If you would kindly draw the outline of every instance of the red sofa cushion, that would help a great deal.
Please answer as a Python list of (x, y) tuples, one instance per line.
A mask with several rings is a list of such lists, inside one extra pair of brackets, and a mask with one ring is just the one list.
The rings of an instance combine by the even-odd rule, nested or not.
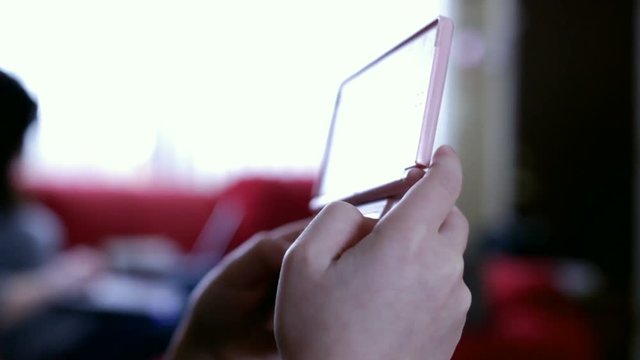
[(532, 259), (512, 257), (499, 257), (485, 260), (482, 277), (484, 289), (483, 293), (489, 314), (487, 323), (478, 328), (467, 327), (454, 356), (453, 360), (476, 359), (509, 360), (513, 359), (524, 360), (562, 360), (566, 359), (585, 360), (594, 360), (598, 358), (599, 347), (595, 330), (589, 321), (585, 310), (580, 308), (580, 304), (561, 293), (554, 285), (553, 262), (549, 259)]
[(234, 183), (221, 194), (219, 200), (225, 203), (232, 203), (239, 207), (243, 215), (242, 221), (228, 247), (228, 251), (232, 250), (257, 232), (271, 229), (290, 222), (308, 217), (312, 215), (309, 209), (309, 203), (311, 196), (313, 182), (309, 179), (287, 180), (282, 180), (255, 178), (249, 178)]
[(176, 241), (185, 252), (191, 250), (216, 205), (232, 203), (240, 208), (243, 217), (226, 251), (230, 251), (258, 231), (271, 229), (288, 222), (311, 216), (308, 206), (311, 195), (312, 183), (311, 179), (282, 180), (256, 177), (240, 180), (223, 189), (200, 192), (166, 188), (133, 189), (122, 187), (108, 187), (99, 185), (37, 184), (24, 187), (22, 191), (28, 197), (41, 202), (53, 210), (60, 218), (67, 231), (67, 246), (84, 245), (97, 246), (110, 236), (155, 235), (166, 236)]
[(141, 189), (111, 188), (87, 185), (71, 186), (39, 184), (25, 189), (27, 194), (49, 207), (59, 216), (67, 231), (67, 247), (82, 244), (93, 246), (100, 245), (107, 237), (121, 235), (163, 235), (175, 240), (183, 250), (188, 250), (192, 247), (217, 200), (218, 192), (197, 193), (170, 189)]

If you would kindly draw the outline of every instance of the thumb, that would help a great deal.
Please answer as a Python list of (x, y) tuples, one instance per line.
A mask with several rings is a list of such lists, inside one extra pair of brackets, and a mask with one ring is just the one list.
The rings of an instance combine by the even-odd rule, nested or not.
[(250, 286), (268, 282), (278, 276), (282, 259), (289, 245), (286, 241), (267, 237), (252, 238), (225, 258), (220, 270), (220, 280), (230, 285), (237, 286)]
[(364, 217), (357, 208), (345, 202), (337, 202), (327, 205), (309, 225), (292, 246), (287, 257), (304, 259), (314, 271), (324, 271), (345, 251), (359, 241), (370, 232), (375, 224), (375, 220)]
[(295, 222), (289, 223), (272, 230), (255, 234), (252, 238), (248, 240), (226, 257), (224, 258), (220, 268), (224, 269), (222, 276), (231, 284), (240, 285), (249, 285), (267, 281), (273, 278), (277, 278), (282, 262), (285, 253), (293, 241), (298, 237), (310, 220), (311, 219), (304, 219)]

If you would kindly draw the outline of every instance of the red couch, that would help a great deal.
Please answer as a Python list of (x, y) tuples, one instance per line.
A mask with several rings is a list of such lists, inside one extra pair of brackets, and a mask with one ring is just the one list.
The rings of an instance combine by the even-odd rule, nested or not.
[(252, 178), (239, 181), (222, 189), (199, 192), (195, 191), (179, 190), (163, 187), (144, 189), (120, 188), (79, 184), (39, 184), (26, 186), (22, 191), (27, 197), (42, 202), (59, 216), (67, 231), (67, 245), (72, 246), (80, 244), (95, 246), (99, 245), (109, 237), (127, 235), (160, 235), (175, 240), (183, 251), (190, 251), (217, 203), (232, 202), (241, 209), (244, 216), (227, 249), (232, 249), (256, 232), (269, 229), (285, 223), (310, 216), (308, 208), (312, 182), (306, 179), (289, 181)]
[(488, 320), (480, 326), (467, 326), (453, 360), (476, 359), (507, 360), (562, 360), (566, 359), (579, 360), (594, 360), (599, 358), (600, 345), (593, 325), (578, 302), (568, 299), (554, 284), (554, 271), (555, 263), (549, 259), (527, 259), (507, 257), (498, 257), (485, 260), (481, 272), (482, 287)]

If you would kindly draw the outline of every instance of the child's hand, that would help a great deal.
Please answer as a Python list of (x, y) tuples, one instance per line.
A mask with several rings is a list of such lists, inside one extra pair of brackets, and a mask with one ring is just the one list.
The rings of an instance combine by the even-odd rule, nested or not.
[(461, 191), (462, 175), (459, 159), (450, 148), (441, 148), (436, 153), (432, 167), (424, 178), (414, 185), (398, 204), (378, 223), (363, 217), (357, 209), (345, 203), (330, 204), (316, 217), (286, 254), (281, 274), (276, 306), (276, 339), (283, 359), (449, 359), (458, 343), (472, 297), (462, 278), (464, 264), (463, 257), (468, 235), (468, 222), (454, 204)]
[(308, 219), (289, 224), (269, 232), (259, 233), (231, 253), (205, 277), (193, 293), (190, 313), (179, 331), (169, 358), (178, 359), (210, 359), (266, 358), (278, 354), (273, 333), (273, 308), (278, 277), (284, 253), (307, 224)]

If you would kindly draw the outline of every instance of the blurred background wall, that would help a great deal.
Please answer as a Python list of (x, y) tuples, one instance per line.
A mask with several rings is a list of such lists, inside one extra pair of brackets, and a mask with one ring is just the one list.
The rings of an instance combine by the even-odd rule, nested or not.
[(632, 1), (601, 2), (589, 1), (452, 1), (447, 4), (458, 22), (454, 68), (449, 81), (448, 114), (457, 131), (456, 141), (464, 163), (465, 187), (460, 203), (472, 223), (472, 253), (485, 258), (487, 248), (499, 248), (498, 252), (529, 258), (569, 259), (586, 263), (602, 275), (598, 296), (593, 296), (586, 305), (602, 340), (602, 358), (629, 358), (633, 325), (632, 296), (638, 280), (632, 274), (635, 244), (633, 233), (633, 196), (637, 182), (632, 175), (636, 160), (634, 84), (637, 62), (634, 57), (637, 43), (634, 33), (637, 20), (636, 4)]
[(631, 1), (602, 2), (580, 1), (551, 2), (543, 1), (521, 1), (521, 28), (518, 86), (518, 197), (517, 210), (521, 216), (540, 220), (546, 229), (545, 240), (531, 247), (528, 251), (585, 259), (596, 265), (606, 278), (606, 291), (610, 295), (599, 311), (597, 322), (600, 329), (605, 329), (606, 358), (623, 358), (628, 355), (631, 321), (628, 311), (631, 307), (633, 248), (632, 227), (634, 146), (634, 107), (633, 98), (635, 63), (633, 59), (634, 40), (635, 3)]
[(479, 235), (489, 228), (498, 226), (514, 216), (516, 125), (515, 105), (517, 98), (516, 86), (517, 44), (519, 30), (518, 3), (511, 1), (488, 0), (484, 1), (447, 1), (447, 10), (456, 20), (456, 31), (450, 72), (442, 117), (451, 135), (444, 142), (450, 142), (461, 152), (465, 171), (465, 186), (460, 203), (471, 223), (474, 234)]

